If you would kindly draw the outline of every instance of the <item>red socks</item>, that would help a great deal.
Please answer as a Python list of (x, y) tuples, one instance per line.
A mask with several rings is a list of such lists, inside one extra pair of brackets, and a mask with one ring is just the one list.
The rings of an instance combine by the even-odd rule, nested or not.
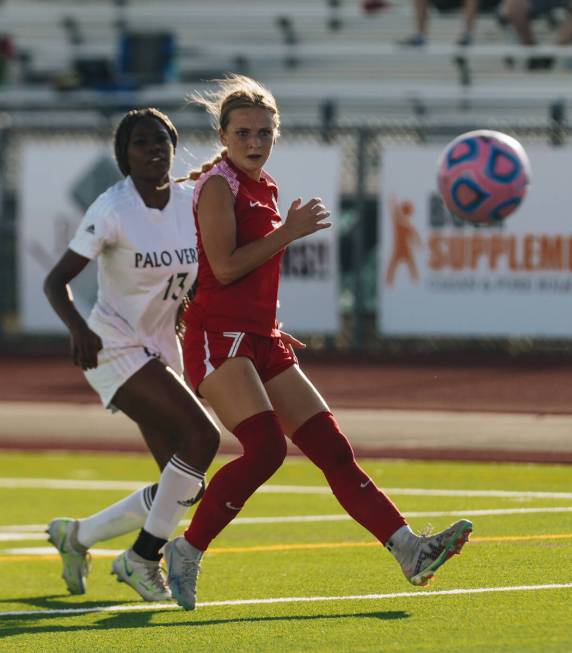
[(252, 416), (243, 421), (235, 428), (234, 433), (243, 446), (243, 455), (222, 467), (212, 478), (185, 534), (185, 538), (197, 549), (205, 551), (214, 537), (238, 514), (246, 500), (280, 467), (286, 455), (287, 448), (286, 440), (274, 411), (266, 411)]
[[(244, 503), (281, 465), (286, 455), (286, 441), (274, 411), (267, 411), (255, 415), (241, 422), (234, 431), (244, 450), (243, 455), (224, 466), (213, 476), (185, 534), (186, 539), (195, 547), (204, 551), (223, 528), (238, 514)], [(372, 533), (384, 545), (396, 531), (407, 523), (397, 508), (356, 463), (351, 445), (341, 432), (332, 414), (322, 411), (306, 421), (294, 434), (292, 440), (308, 458), (322, 470), (335, 496), (350, 516)]]
[(371, 479), (357, 464), (350, 444), (346, 437), (342, 434), (336, 421), (330, 412), (321, 412), (308, 419), (293, 435), (292, 440), (307, 457), (322, 470), (336, 498), (349, 515), (368, 530), (384, 544), (396, 531), (407, 523), (397, 508), (385, 494), (377, 488)]

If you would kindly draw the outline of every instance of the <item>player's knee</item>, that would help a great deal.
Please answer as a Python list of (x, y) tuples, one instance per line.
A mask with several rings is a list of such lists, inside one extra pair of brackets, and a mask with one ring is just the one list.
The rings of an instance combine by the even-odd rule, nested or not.
[(340, 467), (353, 464), (355, 461), (353, 449), (346, 437), (341, 434), (337, 434), (336, 440), (331, 449), (330, 454), (330, 464), (335, 467)]
[(264, 466), (271, 474), (278, 470), (283, 463), (287, 454), (287, 442), (285, 436), (280, 432), (272, 432), (265, 440), (258, 453), (258, 458), (265, 461)]
[(198, 436), (202, 449), (210, 455), (214, 456), (219, 449), (221, 436), (219, 430), (212, 422), (211, 424), (203, 425), (198, 432)]
[(321, 450), (318, 455), (318, 465), (324, 470), (329, 470), (338, 469), (355, 462), (353, 450), (349, 442), (345, 436), (339, 432), (332, 431), (328, 443), (323, 445)]
[(249, 463), (252, 469), (256, 469), (258, 474), (266, 480), (283, 464), (287, 451), (287, 443), (274, 411), (265, 411), (249, 418), (240, 423), (233, 431), (243, 446), (244, 452), (244, 457)]
[(334, 417), (328, 412), (321, 412), (306, 421), (293, 435), (293, 441), (312, 462), (325, 471), (341, 468), (347, 465), (351, 465), (355, 462), (354, 453), (350, 443), (340, 430)]
[(245, 452), (245, 459), (250, 469), (250, 476), (255, 482), (258, 487), (268, 480), (281, 466), (286, 456), (287, 446), (285, 437), (281, 434), (272, 434), (254, 451)]
[(179, 420), (179, 424), (176, 429), (178, 436), (179, 444), (186, 444), (191, 446), (195, 449), (199, 449), (204, 452), (211, 452), (213, 456), (216, 452), (220, 444), (220, 431), (216, 425), (207, 415), (199, 414), (190, 417), (186, 415), (184, 420)]

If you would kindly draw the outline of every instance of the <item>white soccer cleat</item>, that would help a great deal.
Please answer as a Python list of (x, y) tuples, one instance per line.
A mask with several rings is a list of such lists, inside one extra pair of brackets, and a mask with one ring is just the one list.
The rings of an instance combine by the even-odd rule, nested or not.
[(187, 610), (195, 610), (196, 602), (196, 588), (203, 552), (192, 546), (182, 535), (164, 545), (163, 553), (167, 566), (167, 581), (174, 598), (180, 606)]
[(464, 544), (468, 542), (472, 529), (472, 523), (467, 520), (460, 520), (441, 532), (434, 535), (424, 535), (416, 536), (409, 551), (404, 552), (403, 561), (400, 563), (405, 576), (414, 586), (426, 586), (440, 567), (454, 555), (459, 554)]
[(70, 593), (75, 595), (84, 594), (86, 590), (86, 580), (89, 573), (90, 557), (88, 549), (80, 544), (77, 539), (78, 521), (70, 518), (58, 518), (51, 521), (47, 526), (48, 540), (59, 552), (63, 563), (62, 576)]
[(145, 601), (154, 602), (159, 602), (173, 599), (171, 593), (166, 583), (161, 566), (159, 561), (147, 561), (131, 550), (122, 553), (113, 561), (111, 574), (117, 577), (118, 582), (124, 582), (135, 590)]

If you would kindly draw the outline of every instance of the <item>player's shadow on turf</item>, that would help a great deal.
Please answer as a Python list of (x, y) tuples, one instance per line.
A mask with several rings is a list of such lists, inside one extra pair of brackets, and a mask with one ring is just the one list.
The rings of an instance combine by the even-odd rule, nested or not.
[[(319, 620), (349, 618), (370, 618), (384, 620), (397, 620), (411, 617), (410, 613), (403, 611), (381, 611), (358, 613), (299, 615), (294, 615), (239, 617), (235, 617), (212, 619), (194, 619), (201, 616), (200, 607), (198, 612), (186, 612), (190, 619), (183, 624), (189, 627), (224, 625), (236, 623)], [(112, 614), (97, 622), (99, 627), (116, 628), (138, 628), (142, 626), (141, 622), (145, 615), (140, 612), (127, 614)], [(161, 623), (147, 624), (151, 626), (174, 626), (181, 625), (179, 621), (170, 623)]]
[[(75, 609), (94, 608), (110, 606), (116, 606), (118, 601), (107, 601), (103, 600), (91, 601), (74, 602), (74, 597), (68, 594), (59, 594), (57, 595), (44, 595), (37, 597), (15, 598), (0, 599), (0, 604), (20, 604), (28, 606), (52, 610), (57, 609)], [(141, 603), (137, 598), (131, 601), (127, 600), (122, 602), (122, 604)], [(65, 598), (69, 599), (66, 601), (62, 600)], [(39, 610), (38, 614), (42, 614)]]
[[(143, 611), (131, 614), (115, 614), (106, 616), (95, 624), (82, 626), (66, 625), (33, 626), (41, 619), (70, 618), (81, 616), (76, 613), (68, 614), (43, 614), (40, 610), (37, 615), (14, 615), (7, 618), (2, 616), (0, 624), (0, 637), (4, 638), (24, 634), (38, 634), (109, 630), (135, 629), (161, 627), (182, 627), (186, 628), (225, 625), (236, 623), (254, 623), (259, 622), (266, 623), (280, 621), (302, 621), (336, 619), (358, 619), (362, 618), (388, 620), (396, 620), (410, 618), (410, 613), (402, 611), (379, 611), (360, 613), (353, 613), (306, 615), (292, 615), (261, 617), (231, 617), (227, 619), (208, 619), (196, 620), (192, 618), (198, 613), (186, 613), (190, 618), (183, 621), (150, 623), (150, 618), (159, 613), (155, 607)], [(85, 608), (89, 604), (82, 604)], [(99, 602), (100, 608), (103, 603)]]

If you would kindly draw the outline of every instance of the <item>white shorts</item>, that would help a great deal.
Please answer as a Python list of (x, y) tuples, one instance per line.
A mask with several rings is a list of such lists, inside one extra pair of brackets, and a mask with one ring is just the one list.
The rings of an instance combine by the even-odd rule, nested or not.
[(150, 351), (144, 346), (130, 346), (128, 347), (104, 348), (98, 354), (98, 364), (96, 368), (84, 371), (85, 376), (90, 385), (99, 395), (104, 406), (114, 412), (118, 410), (111, 402), (118, 389), (141, 368), (152, 359), (158, 359), (163, 362), (159, 354)]

